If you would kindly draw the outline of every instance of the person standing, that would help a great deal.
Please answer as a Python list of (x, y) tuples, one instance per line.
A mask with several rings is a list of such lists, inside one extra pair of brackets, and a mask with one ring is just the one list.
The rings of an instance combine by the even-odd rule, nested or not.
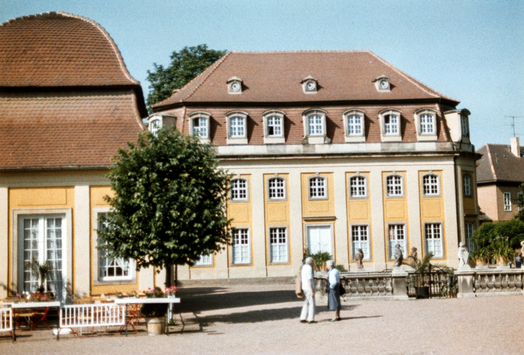
[(334, 317), (331, 321), (341, 321), (340, 314), (341, 307), (340, 296), (340, 272), (334, 266), (334, 260), (330, 260), (326, 263), (328, 270), (328, 306), (329, 310), (335, 310)]
[(300, 322), (315, 323), (314, 319), (315, 313), (315, 299), (314, 276), (313, 269), (314, 261), (312, 257), (307, 257), (301, 271), (301, 275), (302, 289), (305, 295), (305, 299), (300, 318)]

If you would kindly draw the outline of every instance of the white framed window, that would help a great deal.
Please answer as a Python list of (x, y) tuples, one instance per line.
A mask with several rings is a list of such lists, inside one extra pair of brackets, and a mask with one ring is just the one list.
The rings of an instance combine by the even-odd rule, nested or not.
[(195, 260), (194, 265), (195, 266), (213, 266), (213, 254), (206, 254), (208, 255), (203, 255), (198, 258), (200, 259)]
[(441, 227), (441, 223), (425, 223), (425, 229), (426, 249), (428, 253), (431, 252), (435, 257), (439, 258), (443, 258), (443, 247)]
[(316, 177), (311, 177), (309, 180), (309, 198), (312, 199), (323, 199), (327, 198), (327, 182), (326, 178), (318, 176), (314, 176)]
[(423, 195), (426, 196), (438, 196), (440, 195), (440, 191), (439, 176), (435, 174), (428, 174), (423, 176)]
[(227, 113), (226, 117), (228, 133), (227, 140), (227, 144), (248, 144), (247, 133), (247, 113), (238, 111)]
[(461, 127), (462, 135), (464, 136), (468, 136), (469, 134), (469, 127), (468, 116), (465, 115), (461, 115)]
[(308, 131), (309, 135), (313, 136), (317, 136), (324, 135), (324, 128), (322, 122), (322, 116), (319, 114), (311, 114), (307, 116), (308, 127)]
[(396, 142), (402, 140), (401, 133), (401, 112), (396, 110), (388, 110), (390, 109), (379, 112), (379, 117), (381, 128), (381, 138), (383, 142)]
[(424, 109), (415, 110), (414, 115), (416, 124), (417, 136), (417, 141), (432, 141), (437, 140), (437, 113), (434, 109), (428, 108), (422, 108)]
[(155, 135), (157, 134), (159, 130), (163, 127), (168, 127), (174, 129), (176, 126), (176, 120), (177, 116), (168, 114), (154, 114), (148, 117), (148, 123), (149, 121), (148, 127), (149, 131)]
[(350, 189), (350, 197), (353, 198), (366, 198), (367, 196), (367, 181), (366, 177), (358, 175), (350, 177), (349, 181)]
[(276, 177), (274, 178), (270, 178), (268, 181), (268, 196), (270, 200), (282, 200), (286, 199), (286, 193), (285, 178)]
[(435, 119), (434, 115), (428, 113), (424, 113), (419, 116), (420, 120), (420, 134), (423, 135), (433, 135), (436, 133), (435, 126)]
[(466, 243), (469, 253), (470, 253), (475, 250), (474, 244), (471, 239), (475, 230), (475, 224), (473, 223), (465, 223)]
[(358, 110), (345, 111), (343, 115), (345, 124), (345, 142), (365, 142), (365, 129), (364, 122), (365, 124), (364, 115), (364, 111)]
[(245, 179), (235, 179), (231, 181), (231, 200), (234, 201), (247, 201), (248, 199), (248, 181)]
[(352, 247), (352, 259), (355, 260), (355, 255), (358, 249), (362, 249), (364, 256), (363, 260), (367, 261), (371, 259), (370, 250), (370, 246), (369, 227), (366, 225), (351, 225)]
[(160, 119), (153, 119), (155, 120), (151, 120), (150, 125), (150, 132), (156, 135), (157, 133), (161, 128), (162, 124)]
[(263, 113), (264, 131), (264, 144), (285, 144), (284, 123), (284, 113), (281, 111), (273, 111), (275, 110)]
[(287, 229), (284, 227), (273, 227), (269, 229), (270, 239), (270, 263), (287, 263), (289, 259), (288, 254), (288, 242)]
[(389, 257), (391, 260), (395, 259), (395, 249), (397, 244), (399, 244), (401, 248), (404, 257), (407, 257), (407, 240), (405, 230), (405, 224), (388, 224)]
[(251, 264), (251, 252), (250, 243), (249, 232), (248, 228), (233, 228), (232, 233), (232, 264)]
[(190, 129), (191, 134), (195, 135), (202, 141), (209, 141), (210, 125), (210, 114), (206, 112), (194, 112), (189, 115)]
[(503, 193), (504, 201), (504, 211), (510, 212), (511, 210), (512, 212), (511, 199), (511, 193), (509, 192), (505, 192)]
[(309, 144), (322, 144), (326, 143), (326, 112), (322, 110), (318, 109), (314, 109), (303, 112), (303, 116), (304, 128), (305, 135)]
[[(135, 263), (133, 259), (114, 258), (110, 258), (107, 251), (103, 249), (98, 249), (97, 267), (98, 269), (98, 282), (131, 281), (136, 279), (135, 270)], [(98, 231), (106, 229), (106, 224), (102, 223), (101, 218), (103, 216), (107, 216), (107, 212), (95, 211), (97, 228), (95, 231), (96, 245), (99, 246), (101, 245), (98, 239)]]
[(386, 188), (387, 196), (390, 197), (399, 197), (403, 196), (403, 177), (400, 175), (391, 175), (386, 177)]
[(472, 195), (472, 179), (470, 174), (464, 174), (463, 177), (463, 182), (464, 196), (469, 197), (473, 196)]

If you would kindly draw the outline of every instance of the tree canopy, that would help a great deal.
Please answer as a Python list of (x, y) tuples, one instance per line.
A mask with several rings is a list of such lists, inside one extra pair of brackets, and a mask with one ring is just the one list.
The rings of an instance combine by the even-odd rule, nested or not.
[(173, 265), (193, 264), (201, 255), (207, 255), (220, 250), (229, 240), (229, 224), (225, 212), (225, 205), (230, 176), (218, 167), (218, 161), (210, 144), (201, 144), (197, 137), (185, 135), (163, 128), (155, 134), (148, 132), (141, 133), (136, 144), (128, 143), (128, 150), (120, 149), (107, 176), (115, 193), (114, 197), (106, 196), (106, 200), (113, 209), (102, 222), (107, 226), (99, 231), (101, 249), (107, 249), (111, 257), (131, 258), (136, 260), (137, 268), (153, 266), (161, 268)]
[(147, 98), (147, 105), (149, 109), (154, 104), (170, 97), (174, 89), (181, 88), (220, 58), (228, 51), (224, 50), (218, 50), (208, 49), (207, 45), (203, 44), (195, 47), (185, 47), (179, 52), (173, 52), (170, 57), (172, 62), (166, 67), (153, 63), (154, 71), (147, 71), (148, 74), (147, 79), (150, 83), (150, 91)]

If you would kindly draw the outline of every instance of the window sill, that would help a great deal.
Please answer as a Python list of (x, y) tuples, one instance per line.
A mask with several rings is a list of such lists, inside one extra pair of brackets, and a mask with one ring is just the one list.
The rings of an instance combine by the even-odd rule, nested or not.
[(248, 139), (246, 138), (227, 138), (227, 145), (247, 145), (248, 143)]
[(418, 135), (417, 138), (418, 141), (436, 141), (437, 139), (437, 135), (435, 134), (433, 135)]
[(132, 278), (134, 279), (126, 280), (94, 280), (93, 283), (94, 286), (116, 285), (132, 285), (136, 284), (136, 278)]
[(361, 136), (345, 136), (345, 141), (346, 143), (350, 143), (365, 142), (366, 141), (366, 137), (363, 135)]
[(308, 144), (321, 144), (330, 143), (330, 142), (325, 135), (321, 135), (323, 136), (308, 136), (307, 139)]
[(285, 137), (264, 137), (264, 144), (285, 144)]
[(382, 135), (381, 139), (383, 143), (384, 142), (400, 142), (402, 141), (402, 137), (399, 135), (394, 135), (388, 136)]

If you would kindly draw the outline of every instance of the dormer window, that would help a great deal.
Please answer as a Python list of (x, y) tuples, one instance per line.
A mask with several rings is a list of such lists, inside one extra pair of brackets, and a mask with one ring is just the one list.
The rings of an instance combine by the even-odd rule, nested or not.
[(159, 130), (163, 127), (170, 127), (174, 129), (176, 126), (176, 119), (177, 117), (173, 115), (162, 115), (157, 114), (150, 116), (148, 119), (148, 130), (152, 133), (156, 135)]
[(343, 113), (343, 117), (345, 130), (345, 142), (365, 142), (365, 134), (364, 115), (364, 111), (358, 110), (351, 110)]
[(189, 116), (190, 133), (196, 136), (203, 142), (208, 142), (209, 140), (210, 118), (210, 114), (206, 112), (193, 112)]
[(437, 141), (437, 118), (436, 111), (432, 109), (420, 109), (415, 111), (414, 112), (415, 120), (416, 124), (417, 136), (418, 141)]
[(391, 88), (390, 79), (384, 75), (377, 77), (374, 81), (376, 88), (377, 91), (380, 92), (390, 92)]
[(317, 80), (311, 76), (308, 76), (301, 81), (304, 93), (309, 94), (316, 93), (318, 90)]
[(468, 116), (463, 114), (461, 116), (461, 125), (462, 135), (464, 136), (468, 136), (469, 134), (469, 123)]
[(319, 109), (313, 109), (304, 112), (303, 115), (305, 138), (308, 144), (320, 144), (329, 143), (326, 134), (326, 111)]
[(231, 77), (227, 82), (228, 86), (228, 90), (229, 94), (241, 94), (242, 92), (242, 81), (240, 78), (236, 77)]
[(280, 111), (268, 111), (263, 113), (264, 133), (264, 144), (285, 144), (284, 127), (284, 113)]
[(402, 140), (401, 133), (401, 115), (400, 111), (396, 110), (387, 109), (379, 112), (379, 117), (381, 129), (381, 137), (383, 142), (396, 142)]
[(247, 133), (247, 113), (239, 111), (234, 111), (226, 114), (227, 128), (228, 132), (227, 143), (228, 145), (239, 144), (248, 144)]

